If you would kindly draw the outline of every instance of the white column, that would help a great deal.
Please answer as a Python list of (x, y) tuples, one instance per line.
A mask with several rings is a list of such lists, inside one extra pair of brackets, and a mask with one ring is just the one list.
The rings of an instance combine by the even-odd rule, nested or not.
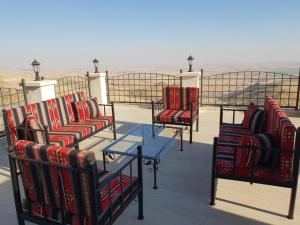
[(182, 72), (184, 73), (180, 73), (179, 76), (181, 77), (182, 81), (182, 86), (185, 87), (195, 87), (200, 88), (200, 82), (201, 72)]
[(107, 92), (106, 73), (93, 73), (89, 75), (90, 81), (91, 97), (97, 97), (99, 103), (103, 104), (107, 104), (107, 98), (108, 100)]
[(55, 98), (55, 84), (58, 82), (55, 80), (42, 80), (40, 81), (25, 81), (25, 93), (27, 97), (28, 103), (28, 104), (35, 103)]

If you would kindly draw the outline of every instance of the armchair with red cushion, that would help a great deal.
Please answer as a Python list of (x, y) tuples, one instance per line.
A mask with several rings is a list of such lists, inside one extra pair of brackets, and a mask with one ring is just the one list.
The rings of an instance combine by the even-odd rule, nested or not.
[[(143, 219), (143, 190), (142, 167), (142, 150), (141, 146), (137, 147), (137, 156), (131, 157), (125, 160), (121, 167), (111, 172), (97, 168), (94, 152), (90, 151), (50, 145), (44, 145), (24, 140), (19, 140), (12, 146), (10, 146), (8, 152), (12, 184), (18, 223), (20, 225), (24, 225), (26, 220), (36, 224), (51, 224), (55, 225), (62, 224), (77, 225), (81, 224), (90, 225), (106, 225), (111, 224), (115, 221), (131, 202), (138, 198), (138, 219)], [(137, 163), (136, 167), (132, 166)]]
[(152, 125), (157, 124), (166, 124), (175, 125), (186, 126), (190, 128), (190, 143), (192, 143), (193, 124), (196, 120), (196, 130), (198, 133), (199, 125), (199, 88), (193, 87), (166, 86), (168, 87), (163, 87), (163, 98), (161, 102), (154, 103), (152, 100)]
[(234, 121), (236, 109), (225, 109), (221, 106), (220, 119), (220, 127), (219, 136), (214, 138), (211, 183), (211, 205), (215, 205), (215, 200), (217, 179), (227, 179), (285, 187), (291, 189), (291, 194), (288, 218), (293, 218), (297, 190), (300, 150), (300, 128), (296, 129), (286, 114), (280, 107), (274, 99), (267, 97), (265, 102), (264, 109), (260, 109), (253, 104), (249, 105), (248, 109), (242, 109), (244, 112), (244, 118), (242, 124), (228, 123), (223, 123), (223, 110), (233, 111), (233, 119)]

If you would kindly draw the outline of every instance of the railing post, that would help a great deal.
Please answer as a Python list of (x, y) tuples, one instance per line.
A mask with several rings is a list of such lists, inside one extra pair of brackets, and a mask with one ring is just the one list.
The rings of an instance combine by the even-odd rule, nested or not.
[(25, 79), (22, 79), (20, 84), (22, 88), (23, 92), (24, 100), (26, 106), (28, 104), (27, 93), (26, 95), (25, 84)]
[(90, 84), (91, 96), (93, 97), (97, 97), (99, 103), (103, 104), (107, 104), (107, 86), (106, 77), (106, 73), (101, 73), (95, 73), (89, 74)]
[(44, 101), (46, 100), (55, 98), (55, 86), (58, 82), (55, 80), (51, 80), (31, 81), (26, 81), (22, 79), (21, 85), (23, 89), (24, 97), (25, 104), (29, 104)]
[(295, 109), (298, 110), (299, 108), (299, 99), (300, 85), (300, 68), (299, 66), (298, 80), (297, 94), (296, 101), (296, 105)]
[(86, 76), (86, 77), (88, 81), (88, 86), (89, 98), (92, 98), (91, 92), (91, 88), (90, 79), (89, 71), (87, 71)]
[(108, 78), (109, 80), (108, 75), (108, 70), (106, 70), (105, 74), (106, 72), (106, 80), (107, 94), (107, 102), (110, 103), (109, 87), (109, 82)]
[(204, 105), (203, 104), (203, 75), (204, 77), (203, 69), (201, 69), (200, 82), (201, 82), (200, 85), (200, 106)]

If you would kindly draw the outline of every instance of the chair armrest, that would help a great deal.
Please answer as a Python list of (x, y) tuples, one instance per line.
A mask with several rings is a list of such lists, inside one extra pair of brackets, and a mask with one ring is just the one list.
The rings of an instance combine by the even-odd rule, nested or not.
[(247, 111), (247, 108), (230, 108), (232, 107), (226, 108), (222, 107), (223, 111), (238, 111), (243, 112)]
[(103, 107), (108, 106), (112, 106), (112, 104), (104, 104), (98, 103), (99, 106), (105, 106)]
[(110, 104), (104, 104), (98, 103), (98, 106), (103, 107), (104, 111), (104, 116), (107, 116), (107, 107), (110, 107), (111, 109), (111, 114), (113, 118), (113, 122), (115, 122), (115, 113), (114, 108), (114, 104), (113, 102)]
[[(220, 109), (220, 118), (219, 125), (221, 126), (223, 124), (236, 124), (235, 121), (235, 116), (236, 112), (246, 112), (247, 110), (247, 108), (237, 107), (233, 108), (229, 107), (231, 108), (224, 108), (221, 104)], [(232, 113), (232, 123), (224, 123), (223, 120), (223, 115), (224, 111), (231, 111)]]

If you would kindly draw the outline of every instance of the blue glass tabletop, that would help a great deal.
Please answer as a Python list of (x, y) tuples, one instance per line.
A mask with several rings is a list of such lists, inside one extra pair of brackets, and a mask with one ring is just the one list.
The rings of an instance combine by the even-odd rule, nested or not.
[(164, 127), (160, 125), (154, 125), (154, 137), (152, 131), (152, 125), (140, 124), (132, 129), (119, 139), (114, 141), (109, 145), (102, 150), (103, 153), (112, 153), (124, 155), (135, 156), (137, 153), (137, 146), (140, 145), (142, 146), (142, 150), (143, 158), (156, 160), (160, 160), (164, 155), (172, 146), (175, 142), (176, 137), (180, 128), (168, 127)]

